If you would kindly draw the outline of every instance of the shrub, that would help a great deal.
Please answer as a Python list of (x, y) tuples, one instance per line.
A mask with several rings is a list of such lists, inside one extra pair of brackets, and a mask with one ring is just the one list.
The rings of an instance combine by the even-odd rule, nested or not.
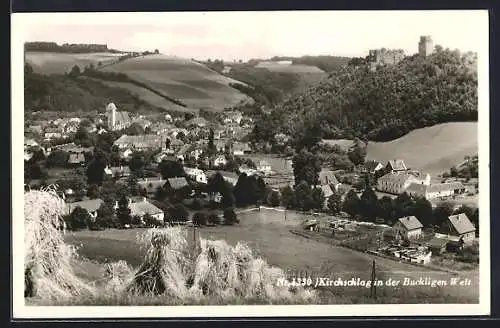
[(220, 223), (219, 217), (215, 212), (211, 212), (207, 217), (207, 223), (211, 225), (216, 225)]
[(207, 224), (207, 217), (205, 213), (203, 212), (198, 212), (193, 215), (193, 224), (197, 225), (198, 226), (203, 226)]
[(224, 224), (227, 225), (232, 225), (236, 223), (239, 223), (239, 221), (236, 214), (232, 208), (229, 208), (225, 210), (223, 215), (224, 219)]

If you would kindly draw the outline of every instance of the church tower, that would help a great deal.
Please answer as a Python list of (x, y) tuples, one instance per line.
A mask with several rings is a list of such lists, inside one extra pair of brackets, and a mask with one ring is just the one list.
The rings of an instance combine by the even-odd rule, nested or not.
[(111, 103), (107, 105), (106, 112), (108, 120), (108, 128), (111, 130), (115, 130), (116, 126), (116, 109), (117, 109), (114, 103)]

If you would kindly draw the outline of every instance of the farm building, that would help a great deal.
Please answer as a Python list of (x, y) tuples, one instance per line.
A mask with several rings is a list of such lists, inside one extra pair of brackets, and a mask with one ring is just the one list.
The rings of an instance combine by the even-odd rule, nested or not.
[(257, 165), (257, 170), (266, 174), (271, 172), (272, 168), (270, 164), (266, 161), (264, 160), (260, 160)]
[(440, 233), (452, 236), (457, 237), (465, 242), (463, 243), (469, 244), (473, 242), (475, 238), (475, 233), (476, 229), (465, 213), (462, 213), (450, 216), (449, 216), (447, 220), (443, 223), (440, 229)]
[(381, 163), (377, 161), (367, 161), (364, 166), (364, 170), (369, 173), (372, 174), (374, 174), (379, 171), (383, 169), (384, 169), (384, 165)]
[(148, 135), (123, 135), (112, 144), (116, 146), (120, 149), (124, 149), (127, 148), (135, 150), (151, 150), (160, 149), (164, 146), (165, 142), (165, 138), (161, 136), (155, 135)]
[(241, 155), (247, 154), (251, 152), (251, 149), (248, 143), (244, 143), (238, 142), (233, 145), (233, 155), (236, 156), (243, 156)]
[[(159, 222), (164, 222), (164, 212), (160, 209), (154, 205), (149, 202), (144, 196), (143, 198), (131, 199), (127, 200), (129, 201), (130, 215), (133, 216), (139, 216), (142, 220), (147, 213)], [(115, 211), (118, 207), (118, 201), (117, 200), (114, 207)]]
[(326, 185), (332, 186), (335, 191), (337, 191), (340, 184), (333, 171), (329, 170), (322, 169), (319, 174), (319, 183), (321, 186)]
[(70, 155), (69, 153), (68, 164), (71, 165), (81, 165), (85, 164), (85, 157), (83, 153), (71, 153)]
[(167, 179), (167, 181), (165, 185), (168, 186), (169, 189), (175, 190), (179, 190), (183, 188), (188, 187), (189, 185), (185, 177), (175, 177), (175, 178), (171, 178)]
[(427, 242), (427, 245), (433, 254), (441, 254), (445, 252), (446, 252), (447, 246), (449, 240), (441, 238), (433, 237), (432, 239)]
[(406, 189), (412, 184), (430, 185), (430, 175), (415, 171), (411, 172), (404, 172), (391, 172), (381, 177), (377, 181), (377, 190), (383, 192), (394, 194), (400, 194), (406, 191)]
[(103, 203), (104, 203), (102, 199), (91, 199), (89, 200), (82, 201), (71, 203), (66, 203), (64, 213), (65, 215), (69, 215), (73, 212), (75, 208), (79, 207), (85, 209), (89, 213), (92, 218), (96, 218), (97, 216), (97, 211)]
[(457, 195), (462, 194), (466, 192), (466, 188), (459, 182), (455, 182), (451, 183), (445, 183), (426, 185), (412, 183), (407, 189), (406, 191), (410, 196), (415, 197), (424, 197), (429, 200), (438, 198), (443, 197), (448, 197)]
[(405, 240), (418, 239), (421, 235), (423, 226), (421, 222), (414, 216), (403, 217), (398, 219), (396, 223), (392, 226), (395, 233), (395, 239), (401, 239)]
[(225, 171), (218, 171), (210, 170), (206, 172), (207, 178), (209, 179), (215, 175), (217, 173), (218, 173), (222, 176), (225, 181), (233, 185), (234, 186), (236, 185), (239, 178), (238, 174), (233, 172)]
[(185, 167), (184, 170), (187, 176), (191, 179), (199, 183), (207, 184), (207, 177), (204, 172), (200, 169), (194, 168)]
[(104, 170), (105, 174), (110, 177), (117, 178), (126, 177), (130, 175), (130, 168), (127, 166), (111, 167), (107, 166)]
[(393, 160), (389, 160), (386, 166), (387, 173), (388, 172), (398, 172), (407, 171), (407, 168), (403, 160), (399, 159), (395, 159)]

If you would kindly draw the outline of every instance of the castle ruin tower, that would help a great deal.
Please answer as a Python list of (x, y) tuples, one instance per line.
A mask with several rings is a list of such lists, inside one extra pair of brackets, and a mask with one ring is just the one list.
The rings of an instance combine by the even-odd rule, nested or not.
[(422, 57), (426, 57), (433, 53), (433, 42), (431, 36), (421, 36), (420, 39), (418, 46), (419, 55)]
[(115, 130), (116, 124), (116, 111), (117, 109), (114, 103), (110, 103), (106, 108), (106, 112), (108, 120), (108, 128), (111, 130)]

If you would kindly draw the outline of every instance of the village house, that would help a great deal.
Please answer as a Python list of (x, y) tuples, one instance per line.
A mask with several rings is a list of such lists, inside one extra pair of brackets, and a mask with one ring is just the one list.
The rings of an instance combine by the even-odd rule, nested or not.
[(177, 177), (173, 178), (168, 178), (165, 184), (165, 188), (167, 188), (171, 190), (176, 191), (180, 190), (184, 188), (189, 187), (189, 184), (185, 177)]
[(183, 141), (179, 139), (175, 139), (170, 142), (170, 148), (177, 152), (182, 149), (182, 148), (185, 145)]
[(452, 182), (448, 183), (441, 183), (435, 184), (425, 185), (414, 183), (409, 185), (406, 191), (410, 196), (415, 197), (424, 197), (428, 200), (440, 198), (445, 197), (449, 197), (462, 194), (466, 192), (466, 188), (459, 182)]
[(106, 176), (114, 178), (119, 178), (126, 177), (130, 176), (131, 172), (129, 167), (128, 166), (124, 166), (112, 167), (106, 166), (106, 168), (104, 170)]
[(225, 156), (223, 155), (219, 155), (213, 159), (212, 164), (214, 167), (218, 167), (225, 166), (227, 164), (227, 160)]
[(476, 229), (473, 223), (469, 219), (465, 213), (459, 213), (461, 214), (452, 215), (444, 222), (440, 228), (440, 233), (443, 234), (454, 237), (458, 237), (461, 241), (462, 239), (465, 244), (471, 244), (475, 239), (475, 235)]
[(261, 172), (267, 175), (268, 174), (272, 172), (272, 168), (270, 164), (266, 161), (265, 160), (261, 160), (256, 164), (257, 171)]
[(194, 181), (199, 182), (197, 183), (207, 184), (207, 177), (205, 173), (200, 169), (195, 168), (185, 167), (184, 170), (187, 176)]
[(399, 159), (395, 159), (393, 160), (389, 160), (386, 166), (386, 171), (389, 172), (399, 172), (406, 171), (408, 170), (403, 160)]
[(247, 166), (249, 165), (243, 164), (239, 166), (238, 170), (240, 174), (244, 173), (248, 176), (251, 176), (256, 174), (259, 172), (255, 169), (253, 169), (249, 167)]
[(73, 166), (83, 165), (87, 162), (83, 153), (71, 153), (69, 154), (68, 163), (71, 166)]
[(214, 142), (214, 146), (217, 153), (224, 153), (226, 149), (226, 146), (228, 142), (227, 140), (217, 140), (215, 141)]
[(158, 189), (159, 188), (163, 188), (163, 186), (166, 182), (167, 181), (160, 178), (145, 178), (143, 179), (138, 179), (137, 184), (140, 188), (146, 192), (149, 196), (154, 195)]
[(116, 131), (124, 129), (130, 126), (132, 122), (128, 112), (122, 111), (117, 111), (117, 107), (114, 103), (110, 103), (106, 108), (106, 113), (108, 129), (112, 131)]
[(196, 117), (186, 122), (186, 126), (188, 127), (192, 127), (196, 126), (202, 128), (206, 127), (207, 126), (209, 122), (205, 119), (202, 117)]
[[(144, 196), (140, 198), (129, 198), (128, 202), (130, 210), (130, 215), (133, 216), (139, 217), (144, 224), (144, 216), (148, 214), (159, 223), (164, 223), (164, 212), (160, 209), (154, 205), (149, 202)], [(118, 207), (118, 201), (116, 201), (114, 207), (115, 211)]]
[(248, 143), (236, 142), (233, 146), (233, 155), (236, 156), (242, 156), (251, 152), (251, 148), (249, 144)]
[(39, 145), (34, 139), (26, 138), (24, 138), (24, 146), (31, 147), (38, 147)]
[(398, 172), (391, 172), (381, 177), (377, 181), (377, 190), (379, 191), (397, 195), (404, 193), (411, 184), (415, 184), (430, 185), (430, 175), (414, 171), (415, 172), (400, 171)]
[(392, 228), (394, 231), (396, 239), (411, 240), (418, 239), (421, 235), (423, 226), (421, 222), (414, 216), (403, 217), (398, 219)]
[(334, 188), (333, 189), (333, 190), (337, 191), (338, 189), (341, 184), (336, 177), (333, 171), (330, 170), (322, 169), (319, 174), (318, 181), (320, 186), (328, 185)]
[(164, 145), (164, 137), (156, 135), (128, 135), (124, 134), (113, 143), (113, 145), (118, 147), (121, 150), (129, 149), (138, 151), (147, 150), (154, 150), (161, 149)]
[(328, 200), (334, 193), (332, 189), (331, 185), (325, 184), (327, 185), (321, 185), (320, 187), (323, 193), (324, 198), (324, 202), (323, 207), (325, 210), (328, 206)]
[(43, 127), (40, 125), (30, 125), (26, 130), (27, 132), (35, 134), (40, 135), (43, 133)]
[(62, 134), (60, 130), (57, 128), (47, 127), (44, 132), (44, 137), (46, 140), (50, 140), (55, 139), (62, 138)]
[(222, 176), (224, 180), (234, 186), (237, 184), (239, 177), (239, 175), (237, 173), (228, 171), (221, 171), (209, 170), (205, 172), (208, 180), (209, 179), (213, 177), (214, 175), (218, 173)]
[(242, 113), (238, 111), (233, 111), (231, 112), (225, 112), (224, 114), (225, 118), (224, 119), (224, 123), (234, 123), (239, 125), (243, 117)]
[(384, 168), (383, 164), (377, 161), (368, 161), (365, 165), (366, 172), (371, 173), (369, 174), (374, 174), (383, 169), (385, 169)]
[(97, 212), (101, 205), (104, 203), (103, 200), (98, 198), (99, 199), (93, 199), (65, 204), (64, 214), (69, 215), (73, 212), (75, 208), (79, 207), (85, 209), (94, 220), (97, 216)]

